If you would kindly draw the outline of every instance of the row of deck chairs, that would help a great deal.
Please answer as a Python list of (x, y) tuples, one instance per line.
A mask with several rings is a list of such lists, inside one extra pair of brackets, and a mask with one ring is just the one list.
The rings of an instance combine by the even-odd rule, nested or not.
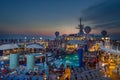
[(75, 72), (79, 72), (80, 73), (91, 70), (91, 68), (86, 66), (85, 67), (81, 67), (81, 68), (78, 67), (74, 68)]
[(77, 75), (77, 79), (72, 75), (71, 78), (71, 80), (111, 80), (111, 78), (105, 77), (103, 77), (103, 76), (99, 70), (88, 70), (90, 71), (86, 71), (79, 74), (78, 72)]
[(3, 76), (5, 77), (1, 80), (44, 80), (44, 78), (40, 76), (34, 76), (30, 77), (32, 76), (19, 75), (17, 76), (12, 75), (8, 76)]

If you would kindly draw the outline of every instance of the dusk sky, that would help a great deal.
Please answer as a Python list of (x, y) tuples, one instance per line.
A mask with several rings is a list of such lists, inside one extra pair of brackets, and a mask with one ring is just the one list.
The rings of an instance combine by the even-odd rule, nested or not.
[(60, 34), (63, 34), (78, 33), (78, 30), (74, 28), (77, 27), (79, 24), (79, 18), (81, 17), (83, 21), (82, 23), (86, 26), (91, 26), (92, 30), (91, 34), (92, 33), (100, 33), (102, 29), (103, 30), (107, 30), (109, 34), (114, 34), (119, 35), (120, 33), (120, 0), (0, 0), (0, 31), (4, 32), (23, 33), (31, 34), (33, 33), (43, 35), (50, 35), (50, 36), (54, 35), (54, 32), (59, 30)]

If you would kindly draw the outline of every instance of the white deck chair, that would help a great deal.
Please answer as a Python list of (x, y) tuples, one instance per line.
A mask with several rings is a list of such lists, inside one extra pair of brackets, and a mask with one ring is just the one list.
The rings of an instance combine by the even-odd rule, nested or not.
[(20, 77), (19, 75), (19, 80), (22, 80), (26, 77), (22, 75)]
[(32, 76), (32, 80), (36, 80), (36, 76)]
[(97, 77), (92, 73), (94, 72), (89, 72), (89, 73), (92, 77), (94, 79)]
[(78, 80), (83, 80), (81, 75), (78, 74), (77, 77)]
[(85, 68), (86, 71), (90, 70), (86, 65)]
[(81, 71), (84, 72), (86, 70), (82, 67), (81, 66)]
[(89, 73), (86, 73), (86, 76), (88, 80), (91, 80), (92, 79), (92, 75), (91, 77)]
[(91, 72), (94, 74), (96, 78), (100, 78), (101, 76), (95, 71)]
[(75, 78), (74, 74), (71, 74), (71, 80), (75, 80)]
[(96, 71), (96, 72), (101, 78), (103, 76), (101, 72), (100, 71)]
[(83, 80), (87, 80), (87, 78), (85, 74), (81, 74), (81, 76)]
[(77, 72), (80, 72), (81, 74), (82, 71), (80, 67), (79, 69), (78, 67)]
[(100, 80), (113, 80), (111, 78), (107, 77), (101, 77)]
[(39, 80), (44, 80), (44, 78), (40, 76), (39, 75)]

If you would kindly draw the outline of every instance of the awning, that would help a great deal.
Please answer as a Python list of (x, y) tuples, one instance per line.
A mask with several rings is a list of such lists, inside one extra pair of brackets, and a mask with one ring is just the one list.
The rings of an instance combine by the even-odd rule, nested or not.
[(30, 44), (26, 46), (26, 48), (30, 48), (37, 49), (44, 49), (44, 47), (42, 45), (38, 44), (33, 43), (35, 44)]
[(79, 44), (83, 45), (88, 44), (84, 41), (75, 40), (72, 40), (68, 41), (68, 44)]
[(5, 50), (12, 49), (19, 48), (17, 44), (2, 44), (4, 45), (0, 45), (0, 50)]
[(109, 49), (102, 47), (100, 47), (101, 50), (111, 53), (116, 54), (120, 54), (120, 51), (115, 50), (113, 49)]

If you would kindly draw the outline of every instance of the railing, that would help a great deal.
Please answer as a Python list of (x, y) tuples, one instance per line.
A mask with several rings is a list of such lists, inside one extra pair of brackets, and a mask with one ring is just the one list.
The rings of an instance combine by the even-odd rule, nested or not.
[(101, 46), (100, 49), (111, 53), (120, 54), (119, 46), (109, 45), (111, 46)]

